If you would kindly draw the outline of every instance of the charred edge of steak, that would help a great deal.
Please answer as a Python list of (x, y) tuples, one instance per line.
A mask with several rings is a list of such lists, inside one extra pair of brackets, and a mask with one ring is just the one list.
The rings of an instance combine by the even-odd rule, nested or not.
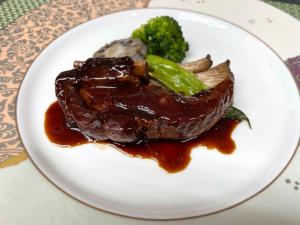
[[(227, 108), (232, 104), (233, 86), (233, 78), (229, 66), (229, 61), (212, 68), (206, 72), (204, 77), (209, 77), (207, 74), (221, 73), (223, 78), (214, 83), (209, 90), (197, 94), (193, 96), (185, 96), (171, 92), (164, 88), (154, 84), (150, 84), (145, 75), (146, 71), (145, 66), (135, 63), (128, 57), (121, 58), (107, 58), (103, 59), (97, 58), (89, 59), (79, 68), (63, 72), (56, 78), (56, 94), (60, 105), (66, 117), (67, 122), (70, 127), (79, 129), (84, 135), (95, 140), (104, 140), (109, 139), (116, 142), (126, 143), (127, 142), (137, 142), (142, 139), (166, 139), (181, 140), (196, 137), (213, 126), (224, 114)], [(138, 68), (140, 66), (145, 69)]]
[[(146, 61), (142, 60), (138, 60), (134, 61), (134, 71), (133, 75), (142, 76), (146, 76), (147, 74), (147, 68), (148, 70), (146, 63)], [(79, 69), (83, 67), (86, 63), (85, 61), (76, 61), (78, 60), (74, 61), (73, 65), (74, 69)], [(100, 57), (99, 59), (101, 59)]]

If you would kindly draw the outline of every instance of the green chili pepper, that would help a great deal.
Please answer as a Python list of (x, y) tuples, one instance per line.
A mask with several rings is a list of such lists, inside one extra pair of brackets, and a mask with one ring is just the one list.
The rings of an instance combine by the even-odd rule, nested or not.
[(146, 60), (150, 70), (149, 74), (159, 81), (171, 90), (177, 93), (182, 93), (183, 95), (190, 96), (200, 92), (207, 89), (207, 86), (203, 83), (191, 72), (182, 68), (177, 64), (173, 62), (155, 55), (147, 55)]

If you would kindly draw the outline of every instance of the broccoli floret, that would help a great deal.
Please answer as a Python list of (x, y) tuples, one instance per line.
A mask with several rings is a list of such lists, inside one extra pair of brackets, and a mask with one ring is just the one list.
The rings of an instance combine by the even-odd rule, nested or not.
[(183, 34), (181, 28), (176, 20), (171, 17), (167, 16), (156, 17), (151, 19), (144, 24), (133, 32), (132, 35), (133, 38), (138, 38), (142, 40), (142, 42), (146, 44), (148, 48), (147, 54), (157, 55), (175, 62), (180, 62), (184, 59), (186, 50), (187, 52), (189, 48), (188, 43), (184, 39)]

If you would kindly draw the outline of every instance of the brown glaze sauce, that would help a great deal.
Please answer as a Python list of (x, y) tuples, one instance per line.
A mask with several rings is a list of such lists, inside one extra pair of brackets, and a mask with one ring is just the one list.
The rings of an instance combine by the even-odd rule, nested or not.
[[(220, 152), (226, 154), (231, 154), (235, 148), (235, 144), (231, 137), (232, 132), (239, 122), (235, 120), (222, 119), (208, 131), (194, 139), (182, 141), (173, 141), (165, 140), (140, 142), (136, 144), (122, 144), (109, 141), (102, 141), (99, 143), (109, 143), (114, 145), (129, 155), (135, 157), (155, 159), (162, 168), (171, 173), (181, 171), (189, 164), (191, 151), (193, 147), (200, 146), (204, 146), (210, 149), (216, 149)], [(45, 131), (50, 141), (56, 144), (66, 146), (74, 146), (94, 141), (87, 138), (78, 131), (70, 129), (66, 124), (64, 115), (57, 101), (56, 103), (51, 104), (45, 114)]]
[(78, 131), (74, 130), (72, 130), (67, 126), (65, 121), (65, 117), (62, 110), (61, 109), (58, 102), (55, 102), (50, 105), (45, 114), (45, 120), (44, 124), (46, 133), (50, 141), (56, 144), (66, 146), (74, 146), (86, 143), (89, 141), (87, 138)]

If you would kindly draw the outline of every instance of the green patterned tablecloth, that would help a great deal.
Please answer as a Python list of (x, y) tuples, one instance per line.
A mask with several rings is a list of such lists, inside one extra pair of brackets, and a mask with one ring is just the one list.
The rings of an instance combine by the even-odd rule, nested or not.
[(6, 0), (2, 1), (0, 0), (0, 29), (4, 28), (6, 26), (13, 21), (24, 14), (28, 11), (38, 7), (39, 6), (44, 3), (48, 2), (50, 0)]
[[(2, 29), (3, 28), (28, 11), (33, 9), (39, 6), (44, 3), (48, 2), (50, 0), (0, 0), (0, 29)], [(300, 5), (280, 2), (270, 0), (266, 0), (266, 2), (278, 8), (291, 15), (300, 20)]]
[(293, 4), (289, 3), (281, 2), (270, 0), (268, 0), (264, 1), (276, 7), (289, 14), (293, 16), (299, 20), (300, 20), (300, 4)]

